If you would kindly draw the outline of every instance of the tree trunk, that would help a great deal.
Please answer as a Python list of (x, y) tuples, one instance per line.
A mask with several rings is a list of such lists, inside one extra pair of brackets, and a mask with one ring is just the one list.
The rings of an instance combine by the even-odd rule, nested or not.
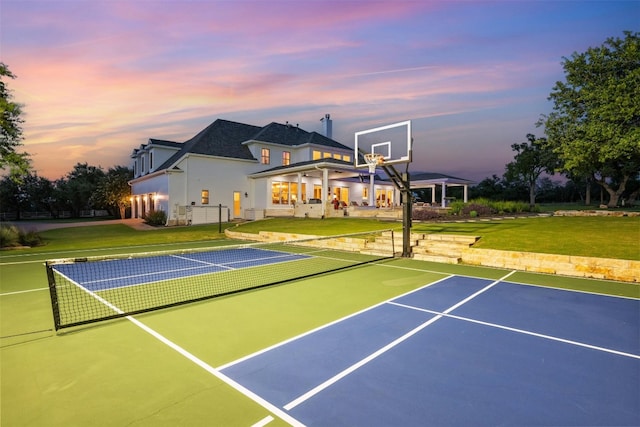
[(587, 206), (589, 206), (591, 203), (591, 180), (589, 179), (587, 179), (586, 187), (585, 204)]
[(606, 207), (612, 208), (616, 207), (621, 196), (624, 193), (629, 176), (625, 175), (622, 180), (617, 190), (612, 187), (604, 180), (598, 180), (597, 183), (605, 190), (606, 190), (609, 195), (609, 200)]
[(535, 207), (535, 200), (536, 196), (535, 187), (535, 183), (529, 185), (529, 202), (531, 208)]

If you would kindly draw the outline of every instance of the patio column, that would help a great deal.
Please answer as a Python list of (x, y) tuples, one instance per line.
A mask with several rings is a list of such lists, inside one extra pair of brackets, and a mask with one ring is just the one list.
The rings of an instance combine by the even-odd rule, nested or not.
[(463, 202), (466, 203), (468, 202), (468, 186), (466, 183), (463, 187)]
[(326, 168), (322, 169), (323, 174), (322, 177), (322, 190), (321, 188), (322, 194), (321, 198), (322, 208), (322, 216), (326, 218), (327, 211), (326, 213), (326, 208), (328, 193), (328, 170), (329, 169)]
[(302, 173), (299, 172), (297, 175), (297, 183), (298, 181), (296, 200), (296, 204), (301, 203), (302, 203), (303, 198), (302, 197)]
[(446, 183), (443, 182), (442, 185), (442, 194), (441, 203), (441, 207), (444, 208), (446, 207), (445, 199), (446, 195)]
[(436, 202), (436, 198), (435, 187), (436, 189), (435, 185), (430, 185), (431, 193), (431, 205), (434, 206)]

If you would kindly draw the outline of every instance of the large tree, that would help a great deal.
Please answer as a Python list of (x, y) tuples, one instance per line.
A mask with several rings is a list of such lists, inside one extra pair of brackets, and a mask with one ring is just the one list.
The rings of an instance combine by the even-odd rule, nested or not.
[(110, 214), (115, 217), (125, 218), (126, 208), (130, 206), (131, 189), (128, 183), (133, 177), (133, 171), (125, 166), (117, 166), (109, 169), (98, 185), (93, 200), (96, 204), (106, 207)]
[(22, 112), (21, 105), (13, 101), (12, 93), (7, 87), (5, 81), (6, 78), (14, 79), (16, 77), (9, 69), (6, 64), (0, 62), (0, 169), (8, 168), (25, 171), (29, 169), (28, 154), (15, 151), (22, 145), (22, 127), (23, 119), (21, 118)]
[(608, 38), (602, 46), (588, 49), (583, 53), (573, 53), (570, 58), (562, 58), (566, 81), (556, 83), (549, 98), (554, 104), (552, 113), (542, 118), (540, 124), (544, 124), (549, 146), (560, 156), (563, 170), (575, 176), (592, 177), (609, 195), (608, 207), (616, 206), (629, 181), (636, 178), (640, 170), (640, 95), (640, 33), (627, 31), (624, 38)]
[(72, 171), (67, 174), (66, 179), (61, 179), (56, 182), (56, 186), (58, 190), (57, 198), (64, 206), (72, 211), (72, 216), (79, 217), (82, 210), (94, 209), (94, 194), (97, 190), (100, 183), (105, 176), (104, 171), (99, 167), (89, 165), (86, 163), (77, 163)]
[(512, 150), (516, 152), (514, 160), (506, 165), (505, 180), (508, 182), (520, 183), (528, 189), (530, 207), (535, 205), (537, 185), (540, 177), (544, 172), (552, 174), (557, 166), (557, 156), (547, 147), (545, 138), (537, 138), (532, 134), (526, 134), (527, 141), (517, 144), (512, 144)]

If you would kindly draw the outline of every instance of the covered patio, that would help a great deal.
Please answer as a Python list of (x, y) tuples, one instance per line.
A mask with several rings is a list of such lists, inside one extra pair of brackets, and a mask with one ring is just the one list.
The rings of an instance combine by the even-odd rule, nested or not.
[(463, 187), (463, 200), (466, 204), (468, 200), (468, 186), (476, 183), (473, 181), (438, 173), (424, 172), (416, 172), (410, 174), (411, 186), (411, 190), (420, 189), (431, 189), (431, 205), (437, 207), (438, 203), (436, 200), (436, 187), (441, 186), (441, 199), (439, 203), (440, 207), (446, 208), (449, 199), (447, 196), (447, 187)]

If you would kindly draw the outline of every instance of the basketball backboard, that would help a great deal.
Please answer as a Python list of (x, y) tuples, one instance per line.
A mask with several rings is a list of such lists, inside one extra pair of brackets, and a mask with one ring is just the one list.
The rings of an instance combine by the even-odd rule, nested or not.
[(361, 168), (368, 167), (368, 163), (365, 159), (365, 154), (376, 154), (382, 156), (381, 165), (390, 165), (411, 162), (411, 147), (412, 143), (411, 124), (410, 120), (387, 125), (361, 131), (355, 133), (354, 150), (355, 168)]

